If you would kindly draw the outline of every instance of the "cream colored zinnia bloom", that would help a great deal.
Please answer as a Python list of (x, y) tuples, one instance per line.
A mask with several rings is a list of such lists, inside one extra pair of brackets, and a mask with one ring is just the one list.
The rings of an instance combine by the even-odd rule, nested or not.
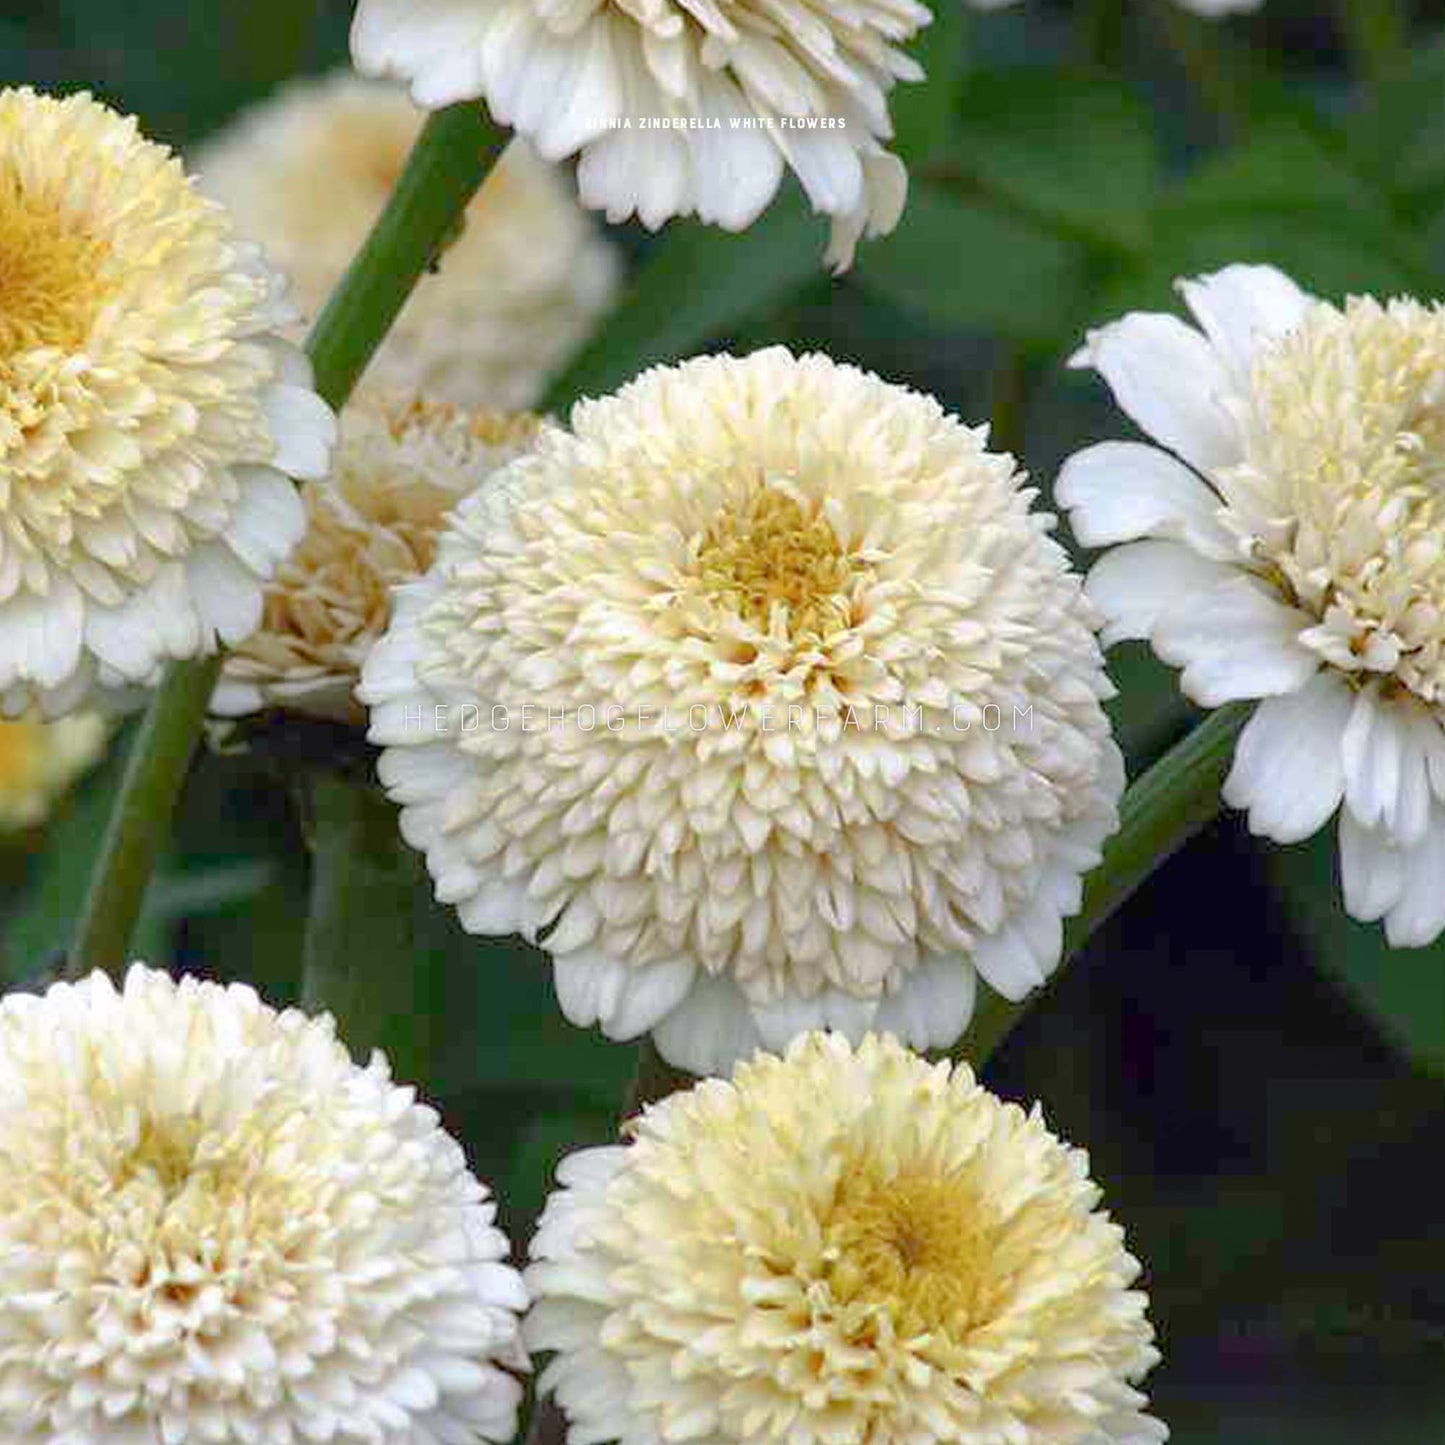
[(577, 155), (581, 200), (617, 222), (635, 214), (650, 229), (687, 214), (734, 231), (748, 227), (773, 199), (786, 167), (795, 171), (814, 208), (834, 220), (829, 259), (841, 269), (850, 264), (858, 238), (892, 231), (903, 210), (908, 178), (902, 161), (884, 147), (893, 134), (887, 97), (896, 80), (922, 80), (924, 71), (900, 47), (931, 21), (931, 11), (916, 0), (724, 0), (716, 4), (661, 0), (555, 5), (536, 0), (359, 0), (352, 32), (352, 57), (361, 73), (406, 80), (417, 103), (430, 109), (481, 96), (496, 119), (529, 138), (549, 161)]
[(867, 1037), (856, 1051), (835, 1035), (800, 1038), (782, 1059), (759, 1055), (729, 1082), (708, 1081), (645, 1111), (628, 1146), (589, 1150), (565, 1158), (532, 1246), (527, 1280), (535, 1302), (523, 1331), (533, 1350), (556, 1352), (540, 1379), (568, 1414), (573, 1445), (695, 1440), (726, 1445), (1156, 1445), (1169, 1431), (1147, 1414), (1138, 1384), (1158, 1358), (1135, 1262), (1088, 1176), (1086, 1155), (1057, 1141), (1041, 1117), (989, 1095), (964, 1066), (931, 1065), (888, 1038)]
[(698, 1072), (722, 1069), (763, 1042), (776, 1048), (806, 1027), (889, 1028), (919, 1047), (951, 1045), (969, 1022), (976, 972), (1013, 999), (1042, 982), (1059, 960), (1062, 917), (1079, 907), (1080, 881), (1113, 826), (1123, 770), (1099, 701), (1110, 692), (1080, 585), (1013, 466), (932, 400), (828, 359), (773, 350), (652, 370), (610, 399), (587, 403), (457, 508), (426, 578), (397, 592), (390, 632), (367, 657), (360, 692), (406, 838), (425, 852), (438, 892), (471, 932), (538, 937), (554, 957), (556, 988), (568, 1018), (626, 1039), (651, 1029), (669, 1060)]
[(1181, 668), (1185, 693), (1208, 708), (1238, 699), (1263, 699), (1240, 738), (1224, 796), (1248, 812), (1251, 830), (1284, 844), (1311, 836), (1338, 812), (1344, 904), (1357, 919), (1384, 919), (1387, 938), (1397, 946), (1425, 945), (1445, 930), (1445, 330), (1445, 307), (1355, 297), (1342, 308), (1311, 298), (1273, 267), (1234, 266), (1180, 285), (1200, 330), (1166, 315), (1134, 314), (1092, 333), (1077, 361), (1100, 371), (1124, 410), (1160, 444), (1105, 442), (1070, 459), (1058, 487), (1080, 540), (1091, 545), (1125, 544), (1107, 553), (1090, 576), (1089, 592), (1109, 619), (1107, 639), (1148, 638), (1162, 659)]
[(241, 640), (260, 620), (262, 587), (304, 529), (303, 509), (288, 478), (325, 474), (335, 419), (313, 391), (306, 358), (276, 335), (288, 317), (278, 281), (255, 250), (236, 243), (226, 214), (194, 191), (176, 158), (139, 135), (135, 124), (83, 95), (58, 100), (14, 89), (0, 92), (0, 706), (14, 714), (37, 698), (49, 712), (69, 710), (90, 689), (150, 683), (165, 660), (195, 656)]
[(478, 412), (372, 392), (354, 399), (343, 415), (342, 437), (332, 478), (303, 488), (309, 530), (268, 589), (262, 627), (227, 657), (212, 708), (221, 716), (239, 716), (266, 708), (283, 708), (346, 722), (365, 723), (365, 711), (353, 696), (362, 662), (387, 625), (391, 612), (390, 588), (420, 576), (430, 567), (444, 519), (456, 503), (533, 443), (541, 422), (531, 415)]
[[(466, 213), (465, 228), (445, 252), (438, 272), (420, 283), (368, 370), (368, 383), (473, 407), (524, 408), (538, 403), (548, 380), (590, 333), (616, 291), (620, 268), (613, 248), (598, 234), (562, 175), (519, 141), (509, 148)], [(318, 314), (383, 209), (420, 130), (421, 119), (402, 90), (344, 75), (295, 81), (238, 118), (194, 159), (202, 188), (230, 206), (248, 236), (261, 243), (294, 282), (296, 300), (307, 314)]]
[(135, 965), (120, 994), (103, 975), (0, 1001), (0, 1434), (9, 1445), (312, 1445), (403, 1445), (510, 1440), (521, 1390), (510, 1370), (526, 1367), (517, 1318), (527, 1297), (494, 1222), (495, 1206), (432, 1111), (392, 1082), (381, 1054), (359, 1069), (335, 1036), (330, 1018), (272, 1011), (247, 987), (173, 980)]
[(78, 713), (48, 723), (38, 716), (0, 721), (0, 832), (32, 827), (44, 821), (56, 802), (103, 754), (109, 729), (104, 719), (94, 714)]

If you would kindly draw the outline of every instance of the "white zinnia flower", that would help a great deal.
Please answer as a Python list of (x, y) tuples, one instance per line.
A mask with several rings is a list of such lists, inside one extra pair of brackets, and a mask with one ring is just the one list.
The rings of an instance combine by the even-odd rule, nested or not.
[(1082, 543), (1123, 543), (1095, 565), (1088, 591), (1110, 620), (1105, 639), (1148, 638), (1163, 660), (1181, 667), (1184, 692), (1209, 708), (1236, 699), (1263, 699), (1239, 740), (1224, 799), (1247, 812), (1252, 830), (1284, 844), (1311, 836), (1338, 810), (1345, 907), (1361, 920), (1383, 919), (1395, 946), (1424, 945), (1445, 929), (1445, 355), (1445, 309), (1408, 300), (1352, 299), (1342, 308), (1311, 298), (1270, 266), (1234, 266), (1180, 285), (1202, 332), (1169, 315), (1135, 314), (1092, 333), (1075, 363), (1096, 367), (1125, 411), (1162, 445), (1108, 442), (1079, 453), (1066, 465), (1057, 490)]
[(110, 728), (100, 716), (92, 713), (78, 713), (50, 722), (34, 715), (13, 720), (0, 720), (0, 833), (34, 826), (45, 821), (55, 803), (102, 755)]
[(749, 227), (773, 199), (786, 166), (795, 172), (815, 209), (835, 219), (829, 261), (846, 268), (860, 236), (883, 234), (897, 226), (908, 186), (905, 165), (883, 145), (893, 135), (887, 96), (896, 80), (922, 80), (922, 68), (899, 48), (932, 20), (931, 11), (916, 0), (629, 0), (624, 3), (556, 5), (538, 0), (359, 0), (352, 32), (352, 57), (361, 73), (405, 79), (417, 103), (430, 109), (481, 96), (496, 119), (528, 137), (549, 161), (579, 154), (578, 178), (582, 201), (617, 222), (635, 214), (651, 229), (687, 214), (734, 231)]
[(261, 628), (228, 655), (211, 710), (221, 716), (239, 716), (273, 706), (346, 722), (365, 723), (365, 712), (353, 695), (363, 659), (389, 623), (391, 587), (420, 577), (432, 564), (438, 534), (451, 508), (499, 467), (530, 447), (541, 423), (534, 415), (463, 411), (455, 407), (369, 392), (354, 399), (343, 414), (341, 439), (332, 478), (304, 487), (308, 531), (268, 589)]
[(832, 360), (774, 350), (653, 369), (612, 398), (577, 406), (571, 433), (556, 429), (457, 508), (426, 579), (398, 590), (390, 632), (368, 655), (360, 691), (407, 840), (425, 851), (438, 893), (473, 933), (543, 935), (566, 1016), (626, 1039), (653, 1028), (665, 1057), (694, 1072), (722, 1069), (763, 1041), (776, 1048), (806, 1027), (889, 1028), (919, 1047), (952, 1044), (972, 1013), (975, 971), (1012, 999), (1043, 982), (1060, 957), (1061, 917), (1078, 908), (1081, 880), (1113, 826), (1123, 770), (1099, 701), (1110, 692), (1080, 585), (1013, 466), (932, 400)]
[(260, 620), (263, 585), (304, 529), (303, 508), (288, 478), (324, 474), (336, 424), (312, 389), (309, 363), (275, 334), (288, 318), (277, 279), (254, 250), (235, 243), (226, 213), (197, 194), (168, 150), (141, 137), (134, 123), (83, 95), (58, 100), (14, 89), (0, 92), (0, 652), (0, 705), (13, 714), (37, 696), (49, 712), (69, 710), (95, 681), (105, 688), (152, 682), (165, 659), (192, 657), (241, 640)]
[(535, 1302), (523, 1331), (532, 1349), (557, 1352), (540, 1379), (568, 1414), (573, 1445), (696, 1440), (722, 1445), (1155, 1445), (1169, 1436), (1136, 1387), (1158, 1358), (1134, 1259), (1088, 1176), (1086, 1155), (1056, 1140), (1041, 1118), (982, 1090), (966, 1066), (931, 1065), (888, 1038), (867, 1037), (856, 1052), (834, 1034), (800, 1038), (782, 1059), (759, 1056), (729, 1083), (712, 1079), (645, 1111), (626, 1146), (583, 1151), (564, 1159), (532, 1247), (527, 1280)]
[[(614, 252), (579, 205), (568, 180), (520, 141), (510, 146), (467, 211), (464, 228), (444, 253), (438, 273), (419, 284), (367, 371), (369, 382), (471, 407), (523, 408), (537, 404), (549, 379), (590, 333), (615, 294), (621, 268)], [(261, 243), (292, 280), (296, 301), (310, 316), (318, 313), (367, 236), (401, 174), (422, 122), (403, 90), (345, 74), (294, 82), (242, 115), (194, 158), (200, 187), (229, 206), (247, 236)]]
[(271, 1011), (248, 987), (181, 981), (136, 965), (119, 994), (103, 975), (0, 1001), (0, 1432), (8, 1445), (303, 1445), (411, 1445), (509, 1440), (522, 1389), (507, 1370), (526, 1367), (517, 1316), (527, 1301), (485, 1187), (469, 1175), (462, 1152), (412, 1090), (393, 1085), (381, 1054), (359, 1069), (335, 1037), (331, 1019)]

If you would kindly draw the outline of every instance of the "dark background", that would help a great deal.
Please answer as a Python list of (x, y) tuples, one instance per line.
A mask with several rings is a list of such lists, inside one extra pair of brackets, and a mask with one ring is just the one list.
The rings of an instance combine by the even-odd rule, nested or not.
[[(622, 381), (639, 363), (720, 344), (817, 346), (938, 394), (968, 419), (996, 412), (1001, 440), (1024, 454), (1044, 489), (1064, 454), (1124, 427), (1094, 383), (1059, 368), (1086, 322), (1166, 299), (1170, 276), (1233, 260), (1274, 260), (1326, 295), (1353, 288), (1438, 294), (1445, 195), (1445, 62), (1438, 11), (1418, 12), (1411, 63), (1374, 89), (1351, 80), (1336, 24), (1324, 12), (1271, 0), (1264, 15), (1210, 27), (1158, 5), (1095, 6), (1095, 67), (1082, 66), (1074, 11), (1031, 3), (965, 24), (940, 12), (928, 100), (900, 102), (900, 130), (915, 173), (914, 205), (896, 237), (866, 250), (855, 275), (834, 284), (815, 267), (822, 236), (791, 201), (741, 241), (679, 226), (660, 240), (623, 235), (638, 264), (637, 295), (558, 389), (557, 398)], [(1091, 1151), (1095, 1172), (1147, 1269), (1166, 1357), (1149, 1390), (1180, 1445), (1437, 1445), (1445, 1436), (1445, 1175), (1445, 948), (1388, 954), (1375, 929), (1350, 924), (1339, 910), (1331, 837), (1288, 851), (1261, 849), (1231, 816), (1195, 840), (1105, 929), (993, 1061), (989, 1080), (1008, 1096), (1043, 1099), (1055, 1128)], [(419, 877), (411, 954), (393, 965), (412, 974), (412, 1010), (391, 1021), (393, 1049), (427, 1056), (425, 1079), (518, 1228), (538, 1208), (547, 1171), (566, 1146), (607, 1138), (634, 1056), (560, 1020), (541, 959), (521, 947), (468, 940), (431, 907)], [(177, 146), (194, 142), (289, 74), (344, 64), (349, 4), (282, 0), (7, 0), (0, 8), (0, 81), (93, 90)], [(263, 760), (207, 755), (193, 776), (176, 845), (151, 895), (142, 945), (150, 960), (253, 981), (276, 1003), (295, 998), (307, 886), (300, 810)], [(33, 978), (64, 941), (115, 782), (116, 758), (79, 791), (50, 831), (6, 855), (0, 961), (11, 982)], [(1137, 650), (1115, 654), (1118, 729), (1136, 774), (1192, 722), (1168, 674)], [(1195, 43), (1223, 67), (1203, 104)]]

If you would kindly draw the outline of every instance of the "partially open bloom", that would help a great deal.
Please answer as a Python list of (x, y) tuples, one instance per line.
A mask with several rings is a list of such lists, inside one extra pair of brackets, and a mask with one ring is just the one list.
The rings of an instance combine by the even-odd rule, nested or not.
[(1136, 1387), (1157, 1359), (1136, 1263), (1088, 1176), (1086, 1155), (1056, 1140), (1041, 1117), (989, 1095), (965, 1066), (931, 1065), (887, 1038), (867, 1037), (855, 1051), (835, 1035), (798, 1039), (783, 1059), (759, 1056), (727, 1082), (711, 1079), (644, 1112), (627, 1146), (584, 1151), (565, 1158), (533, 1244), (527, 1280), (535, 1301), (524, 1332), (533, 1350), (556, 1352), (540, 1379), (570, 1417), (571, 1441), (638, 1445), (696, 1439), (719, 1445), (785, 1440), (791, 1445), (1154, 1445), (1168, 1437)]
[[(418, 286), (367, 371), (367, 383), (473, 407), (522, 408), (537, 404), (549, 378), (587, 336), (614, 296), (620, 269), (615, 253), (577, 202), (570, 181), (523, 143), (510, 146), (469, 208), (463, 229), (446, 250), (438, 270)], [(345, 74), (293, 82), (237, 119), (194, 158), (200, 187), (229, 206), (246, 236), (261, 243), (293, 282), (295, 299), (307, 315), (317, 314), (378, 218), (418, 136), (422, 120), (402, 90)]]
[(0, 663), (0, 707), (15, 714), (37, 698), (48, 712), (68, 711), (90, 689), (150, 683), (165, 659), (195, 656), (241, 640), (260, 621), (262, 586), (304, 529), (304, 513), (288, 476), (320, 476), (327, 468), (335, 418), (311, 389), (310, 367), (300, 352), (277, 337), (288, 316), (278, 280), (254, 249), (236, 243), (224, 211), (194, 191), (176, 158), (139, 134), (135, 124), (83, 95), (57, 100), (23, 89), (0, 91)]
[(1182, 668), (1182, 689), (1204, 706), (1263, 698), (1239, 740), (1224, 798), (1247, 812), (1252, 830), (1283, 844), (1309, 837), (1337, 812), (1346, 909), (1361, 920), (1383, 919), (1391, 943), (1423, 946), (1445, 930), (1445, 447), (1445, 308), (1404, 300), (1351, 299), (1343, 308), (1311, 298), (1273, 267), (1237, 266), (1180, 284), (1201, 331), (1167, 315), (1134, 314), (1092, 333), (1076, 361), (1100, 371), (1123, 409), (1160, 444), (1105, 442), (1070, 459), (1057, 489), (1081, 541), (1091, 545), (1126, 543), (1106, 553), (1090, 575), (1089, 593), (1108, 618), (1106, 639), (1148, 638), (1161, 658)]
[(457, 508), (426, 578), (397, 592), (390, 632), (367, 656), (360, 692), (407, 840), (425, 851), (438, 893), (471, 932), (541, 937), (567, 1017), (625, 1039), (651, 1029), (672, 1062), (705, 1072), (810, 1027), (889, 1028), (917, 1046), (948, 1046), (968, 1024), (976, 972), (1013, 999), (1042, 982), (1060, 957), (1061, 917), (1078, 908), (1081, 880), (1113, 826), (1123, 770), (1099, 701), (1109, 690), (1081, 586), (1012, 463), (932, 400), (826, 358), (773, 350), (652, 370), (611, 398), (586, 404)]
[(686, 214), (735, 231), (748, 227), (773, 199), (786, 167), (795, 171), (815, 210), (834, 218), (830, 261), (847, 267), (859, 237), (892, 231), (903, 209), (908, 179), (903, 163), (884, 146), (893, 133), (887, 97), (896, 80), (921, 80), (923, 69), (900, 48), (933, 18), (918, 0), (728, 0), (706, 5), (673, 0), (563, 7), (534, 0), (359, 0), (352, 33), (352, 55), (362, 74), (403, 78), (417, 103), (430, 109), (481, 96), (496, 119), (531, 139), (543, 156), (554, 161), (576, 154), (582, 201), (617, 222), (635, 214), (651, 229)]
[(309, 530), (268, 589), (261, 628), (227, 656), (212, 711), (233, 717), (267, 708), (282, 708), (346, 722), (365, 723), (365, 712), (353, 695), (363, 660), (389, 623), (391, 587), (420, 577), (432, 564), (437, 536), (450, 509), (495, 470), (530, 447), (541, 423), (531, 415), (465, 411), (455, 407), (371, 392), (355, 398), (343, 415), (343, 433), (332, 478), (303, 488)]
[(173, 980), (137, 964), (119, 993), (103, 975), (0, 1001), (0, 1435), (11, 1445), (171, 1445), (175, 1442), (377, 1445), (510, 1440), (521, 1390), (510, 1370), (526, 1367), (517, 1316), (527, 1297), (494, 1220), (495, 1207), (432, 1110), (392, 1083), (383, 1057), (357, 1068), (326, 1018), (273, 1012), (247, 987)]
[(36, 716), (0, 721), (0, 833), (31, 827), (44, 821), (59, 798), (102, 756), (109, 728), (104, 720), (94, 713), (79, 713), (50, 722)]

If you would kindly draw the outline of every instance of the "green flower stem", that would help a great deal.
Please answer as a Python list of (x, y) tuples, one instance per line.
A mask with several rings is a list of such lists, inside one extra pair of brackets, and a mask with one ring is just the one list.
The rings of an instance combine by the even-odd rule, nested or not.
[(1408, 54), (1408, 20), (1400, 0), (1340, 0), (1340, 14), (1342, 29), (1356, 71), (1361, 78), (1373, 84), (1383, 83), (1403, 64)]
[[(504, 145), (505, 137), (487, 122), (478, 105), (457, 105), (429, 118), (386, 208), (318, 320), (308, 346), (318, 392), (335, 408), (340, 409), (421, 277), (436, 264), (461, 225), (467, 207)], [(167, 670), (136, 738), (66, 967), (73, 977), (98, 967), (116, 976), (124, 967), (146, 888), (165, 842), (221, 665), (218, 657), (172, 664)]]
[(73, 980), (99, 968), (118, 979), (129, 961), (129, 946), (156, 863), (169, 838), (175, 805), (185, 779), (221, 666), (217, 656), (172, 665), (165, 674), (134, 739), (64, 974)]
[[(1061, 968), (1167, 859), (1218, 816), (1221, 809), (1221, 789), (1230, 765), (1234, 743), (1252, 709), (1252, 704), (1236, 703), (1219, 708), (1161, 758), (1127, 790), (1120, 807), (1120, 829), (1105, 846), (1102, 863), (1086, 880), (1081, 912), (1066, 923)], [(1031, 1007), (1049, 993), (1046, 988), (1015, 1004), (988, 990), (982, 990), (976, 1014), (955, 1053), (980, 1069)]]
[(305, 805), (308, 842), (312, 857), (311, 892), (304, 938), (302, 1005), (311, 1013), (328, 1011), (336, 1018), (339, 1034), (353, 1054), (364, 1061), (378, 1047), (389, 1056), (395, 1078), (405, 1083), (419, 1079), (435, 1032), (441, 1022), (431, 1000), (422, 995), (426, 971), (413, 966), (415, 909), (429, 895), (419, 857), (400, 837), (395, 808), (367, 779), (317, 772), (308, 778)]
[[(385, 210), (318, 319), (308, 346), (315, 370), (317, 391), (336, 409), (343, 404), (420, 279), (439, 264), (444, 251), (460, 231), (466, 209), (506, 144), (507, 134), (492, 126), (477, 104), (461, 104), (436, 113), (427, 122)], [(326, 205), (324, 192), (318, 194), (317, 204)]]

